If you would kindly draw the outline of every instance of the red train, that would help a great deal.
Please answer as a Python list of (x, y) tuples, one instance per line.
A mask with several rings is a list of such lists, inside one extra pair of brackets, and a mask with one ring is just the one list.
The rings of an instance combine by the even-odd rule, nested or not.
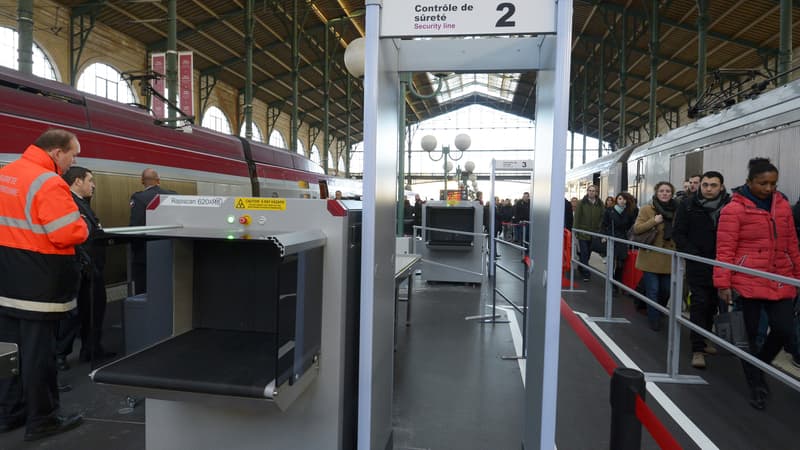
[(77, 163), (94, 171), (98, 186), (93, 205), (107, 226), (127, 225), (127, 197), (140, 188), (139, 179), (142, 170), (147, 167), (155, 167), (161, 176), (162, 184), (183, 194), (214, 195), (228, 195), (319, 198), (321, 190), (341, 190), (347, 195), (359, 195), (360, 186), (358, 182), (325, 175), (320, 167), (305, 157), (260, 143), (194, 126), (179, 130), (158, 125), (147, 110), (80, 92), (61, 83), (24, 75), (17, 71), (0, 67), (0, 132), (5, 138), (0, 153), (0, 165), (13, 161), (45, 130), (52, 127), (64, 128), (76, 133), (81, 143), (81, 152)]

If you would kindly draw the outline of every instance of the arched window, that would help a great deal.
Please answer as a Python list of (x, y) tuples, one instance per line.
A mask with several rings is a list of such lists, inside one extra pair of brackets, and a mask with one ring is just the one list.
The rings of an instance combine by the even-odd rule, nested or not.
[(310, 159), (314, 162), (320, 165), (321, 165), (321, 153), (318, 147), (315, 144), (311, 146)]
[[(5, 27), (0, 27), (0, 65), (18, 70), (18, 33), (13, 29)], [(39, 46), (35, 42), (33, 45), (33, 74), (42, 78), (53, 80), (58, 80), (57, 73), (52, 63)]]
[(112, 67), (102, 63), (94, 63), (87, 67), (81, 74), (78, 80), (77, 87), (78, 90), (123, 103), (136, 103), (136, 98), (129, 84), (121, 78), (121, 73)]
[(338, 158), (334, 158), (334, 151), (331, 150), (333, 149), (329, 149), (328, 160), (328, 173), (337, 174), (338, 174)]
[(274, 130), (270, 133), (269, 140), (269, 145), (283, 149), (287, 149), (286, 143), (283, 137), (279, 131)]
[(201, 126), (207, 128), (226, 134), (231, 134), (231, 130), (230, 123), (224, 113), (216, 106), (212, 106), (208, 108), (203, 116)]
[(297, 143), (297, 153), (305, 156), (305, 150), (303, 145), (301, 141), (298, 138)]
[[(259, 127), (254, 123), (252, 125), (252, 141), (263, 142), (263, 136), (261, 131)], [(245, 124), (243, 123), (240, 130), (240, 136), (245, 137), (246, 132), (245, 128)]]

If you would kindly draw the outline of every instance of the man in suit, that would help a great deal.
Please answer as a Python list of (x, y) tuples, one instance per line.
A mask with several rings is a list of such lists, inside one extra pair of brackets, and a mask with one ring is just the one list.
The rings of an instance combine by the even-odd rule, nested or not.
[[(158, 194), (178, 194), (174, 191), (160, 188), (160, 179), (158, 174), (155, 169), (147, 168), (142, 172), (141, 179), (144, 190), (135, 192), (130, 199), (131, 212), (129, 226), (142, 226), (146, 225), (146, 217), (145, 212), (148, 205)], [(131, 244), (132, 258), (132, 275), (134, 283), (134, 293), (139, 294), (147, 291), (146, 278), (146, 242), (134, 242)]]
[(91, 208), (90, 200), (94, 193), (95, 185), (93, 174), (89, 169), (73, 165), (63, 174), (63, 179), (70, 187), (72, 197), (89, 229), (89, 237), (86, 242), (75, 247), (77, 259), (81, 267), (80, 285), (77, 300), (77, 314), (74, 310), (70, 316), (60, 321), (58, 329), (56, 350), (57, 366), (60, 371), (70, 369), (66, 358), (72, 351), (74, 339), (80, 332), (81, 342), (80, 360), (86, 362), (92, 359), (105, 359), (116, 355), (104, 350), (100, 343), (107, 300), (104, 279), (105, 253), (105, 244), (102, 239), (103, 230), (99, 219)]

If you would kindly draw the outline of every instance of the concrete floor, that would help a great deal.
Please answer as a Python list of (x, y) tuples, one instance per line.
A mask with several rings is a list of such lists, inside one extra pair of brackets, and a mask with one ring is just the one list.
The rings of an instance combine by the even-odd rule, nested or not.
[[(515, 346), (513, 335), (521, 323), (521, 315), (512, 311), (512, 324), (485, 324), (464, 320), (466, 316), (485, 314), (490, 291), (487, 283), (479, 287), (460, 284), (428, 284), (416, 277), (411, 323), (407, 328), (401, 320), (397, 330), (395, 361), (394, 444), (398, 450), (442, 449), (519, 450), (525, 423), (521, 364), (500, 357), (519, 353), (519, 343)], [(703, 371), (690, 368), (688, 348), (682, 350), (681, 373), (703, 376), (708, 385), (658, 384), (659, 388), (694, 425), (719, 449), (793, 448), (798, 435), (793, 412), (800, 401), (800, 394), (771, 379), (772, 394), (765, 411), (756, 411), (747, 404), (747, 392), (738, 358), (723, 353), (708, 357), (709, 368)], [(129, 412), (124, 396), (107, 392), (88, 381), (89, 364), (72, 361), (72, 369), (61, 374), (61, 381), (72, 384), (75, 390), (61, 395), (64, 411), (84, 411), (87, 422), (76, 430), (32, 444), (22, 443), (23, 429), (0, 435), (0, 450), (25, 449), (144, 449), (144, 401)], [(607, 449), (610, 419), (609, 376), (563, 320), (561, 326), (556, 444), (562, 449)], [(629, 324), (598, 323), (600, 330), (644, 371), (664, 372), (666, 357), (666, 326), (660, 333), (649, 330), (645, 316), (637, 313), (629, 297), (615, 295), (614, 314), (629, 319)], [(596, 276), (591, 283), (580, 283), (585, 292), (563, 294), (571, 308), (591, 316), (602, 315), (602, 281)], [(690, 433), (651, 394), (646, 401), (683, 448), (700, 448)], [(110, 304), (106, 340), (110, 348), (117, 351), (121, 333), (117, 323), (119, 302)], [(500, 273), (497, 286), (521, 303), (521, 282)], [(659, 448), (651, 437), (643, 430), (642, 449)], [(513, 266), (519, 259), (509, 251), (502, 255), (506, 265)], [(776, 365), (797, 373), (784, 356)], [(401, 304), (397, 314), (405, 317), (405, 304)], [(602, 269), (599, 257), (592, 264)], [(688, 334), (681, 341), (687, 347)]]

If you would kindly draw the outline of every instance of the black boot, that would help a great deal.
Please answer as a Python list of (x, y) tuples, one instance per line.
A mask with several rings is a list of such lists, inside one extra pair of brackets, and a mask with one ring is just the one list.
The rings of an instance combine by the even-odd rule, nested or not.
[(764, 390), (757, 387), (750, 387), (750, 400), (749, 402), (752, 407), (758, 410), (763, 410), (766, 406), (766, 394)]
[(766, 382), (764, 374), (764, 372), (759, 370), (758, 375), (758, 382), (759, 384), (758, 389), (761, 390), (765, 398), (769, 397), (770, 393), (770, 391), (769, 387)]
[(763, 373), (756, 367), (744, 361), (742, 361), (744, 372), (750, 395), (749, 403), (754, 408), (758, 410), (763, 410), (766, 406), (766, 400), (768, 389), (765, 382), (763, 382)]

